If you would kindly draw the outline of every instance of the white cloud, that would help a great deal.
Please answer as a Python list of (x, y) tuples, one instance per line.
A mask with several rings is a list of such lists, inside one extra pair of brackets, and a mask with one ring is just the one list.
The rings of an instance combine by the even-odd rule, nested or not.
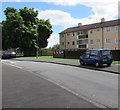
[(65, 11), (55, 10), (50, 10), (40, 11), (39, 9), (39, 13), (38, 17), (41, 19), (50, 19), (50, 21), (52, 25), (56, 25), (66, 27), (74, 26), (75, 25), (79, 22), (80, 22), (80, 19), (76, 19), (71, 16), (70, 13), (64, 12)]
[[(95, 0), (97, 1), (93, 0), (39, 0), (42, 2), (52, 3), (56, 5), (70, 6), (74, 6), (78, 4), (81, 4), (88, 7), (92, 8), (92, 10), (93, 14), (88, 17), (92, 19), (87, 19), (91, 21), (87, 21), (89, 22), (92, 21), (96, 21), (101, 18), (103, 17), (107, 19), (108, 20), (110, 20), (117, 16), (118, 16), (118, 4), (119, 0)], [(85, 17), (84, 19), (86, 19)]]
[(52, 47), (54, 46), (52, 45), (59, 44), (59, 35), (57, 34), (52, 34), (48, 40), (49, 43), (48, 44), (47, 48)]

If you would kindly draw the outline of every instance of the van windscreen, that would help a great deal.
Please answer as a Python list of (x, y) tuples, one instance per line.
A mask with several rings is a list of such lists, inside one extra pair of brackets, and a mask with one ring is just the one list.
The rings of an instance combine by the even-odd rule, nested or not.
[(102, 55), (110, 55), (111, 51), (109, 50), (104, 50), (102, 53)]

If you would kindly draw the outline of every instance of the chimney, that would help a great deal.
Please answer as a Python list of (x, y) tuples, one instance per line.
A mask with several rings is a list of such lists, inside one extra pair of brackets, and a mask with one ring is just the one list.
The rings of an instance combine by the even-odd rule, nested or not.
[(105, 22), (105, 18), (101, 18), (101, 23)]
[(82, 26), (82, 23), (78, 23), (78, 26)]

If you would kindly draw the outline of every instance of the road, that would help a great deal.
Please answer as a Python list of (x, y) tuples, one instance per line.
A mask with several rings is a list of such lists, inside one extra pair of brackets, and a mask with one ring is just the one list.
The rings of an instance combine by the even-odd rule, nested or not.
[[(89, 70), (82, 68), (68, 66), (55, 64), (45, 63), (36, 62), (20, 61), (16, 61), (4, 60), (6, 61), (2, 61), (3, 65), (3, 107), (7, 106), (9, 107), (17, 105), (17, 107), (22, 107), (20, 106), (26, 107), (29, 105), (32, 107), (45, 107), (46, 103), (49, 105), (46, 107), (75, 107), (82, 108), (86, 107), (89, 108), (93, 108), (96, 106), (102, 108), (106, 107), (111, 108), (118, 108), (118, 76), (119, 75), (110, 73), (92, 70)], [(39, 98), (43, 93), (44, 98)], [(20, 93), (23, 93), (20, 97), (19, 96)], [(9, 104), (12, 100), (13, 104)], [(10, 92), (8, 94), (8, 88)], [(48, 101), (48, 100), (52, 100), (53, 101)], [(41, 86), (43, 87), (41, 90)], [(15, 97), (11, 97), (15, 95)], [(41, 103), (41, 105), (38, 104)], [(49, 95), (47, 94), (50, 93)], [(33, 101), (36, 100), (35, 102)]]

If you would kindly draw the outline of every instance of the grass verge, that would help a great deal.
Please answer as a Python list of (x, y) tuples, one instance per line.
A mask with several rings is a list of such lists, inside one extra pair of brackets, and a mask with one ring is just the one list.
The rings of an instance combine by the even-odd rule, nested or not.
[[(44, 59), (49, 60), (80, 60), (78, 59), (74, 59), (62, 58), (53, 58), (53, 56), (38, 56), (39, 59), (43, 59), (44, 61)], [(120, 61), (113, 61), (112, 64), (120, 64)], [(36, 58), (36, 56), (32, 56), (34, 57), (23, 57), (26, 58)]]
[(120, 64), (120, 61), (113, 61), (112, 64)]

